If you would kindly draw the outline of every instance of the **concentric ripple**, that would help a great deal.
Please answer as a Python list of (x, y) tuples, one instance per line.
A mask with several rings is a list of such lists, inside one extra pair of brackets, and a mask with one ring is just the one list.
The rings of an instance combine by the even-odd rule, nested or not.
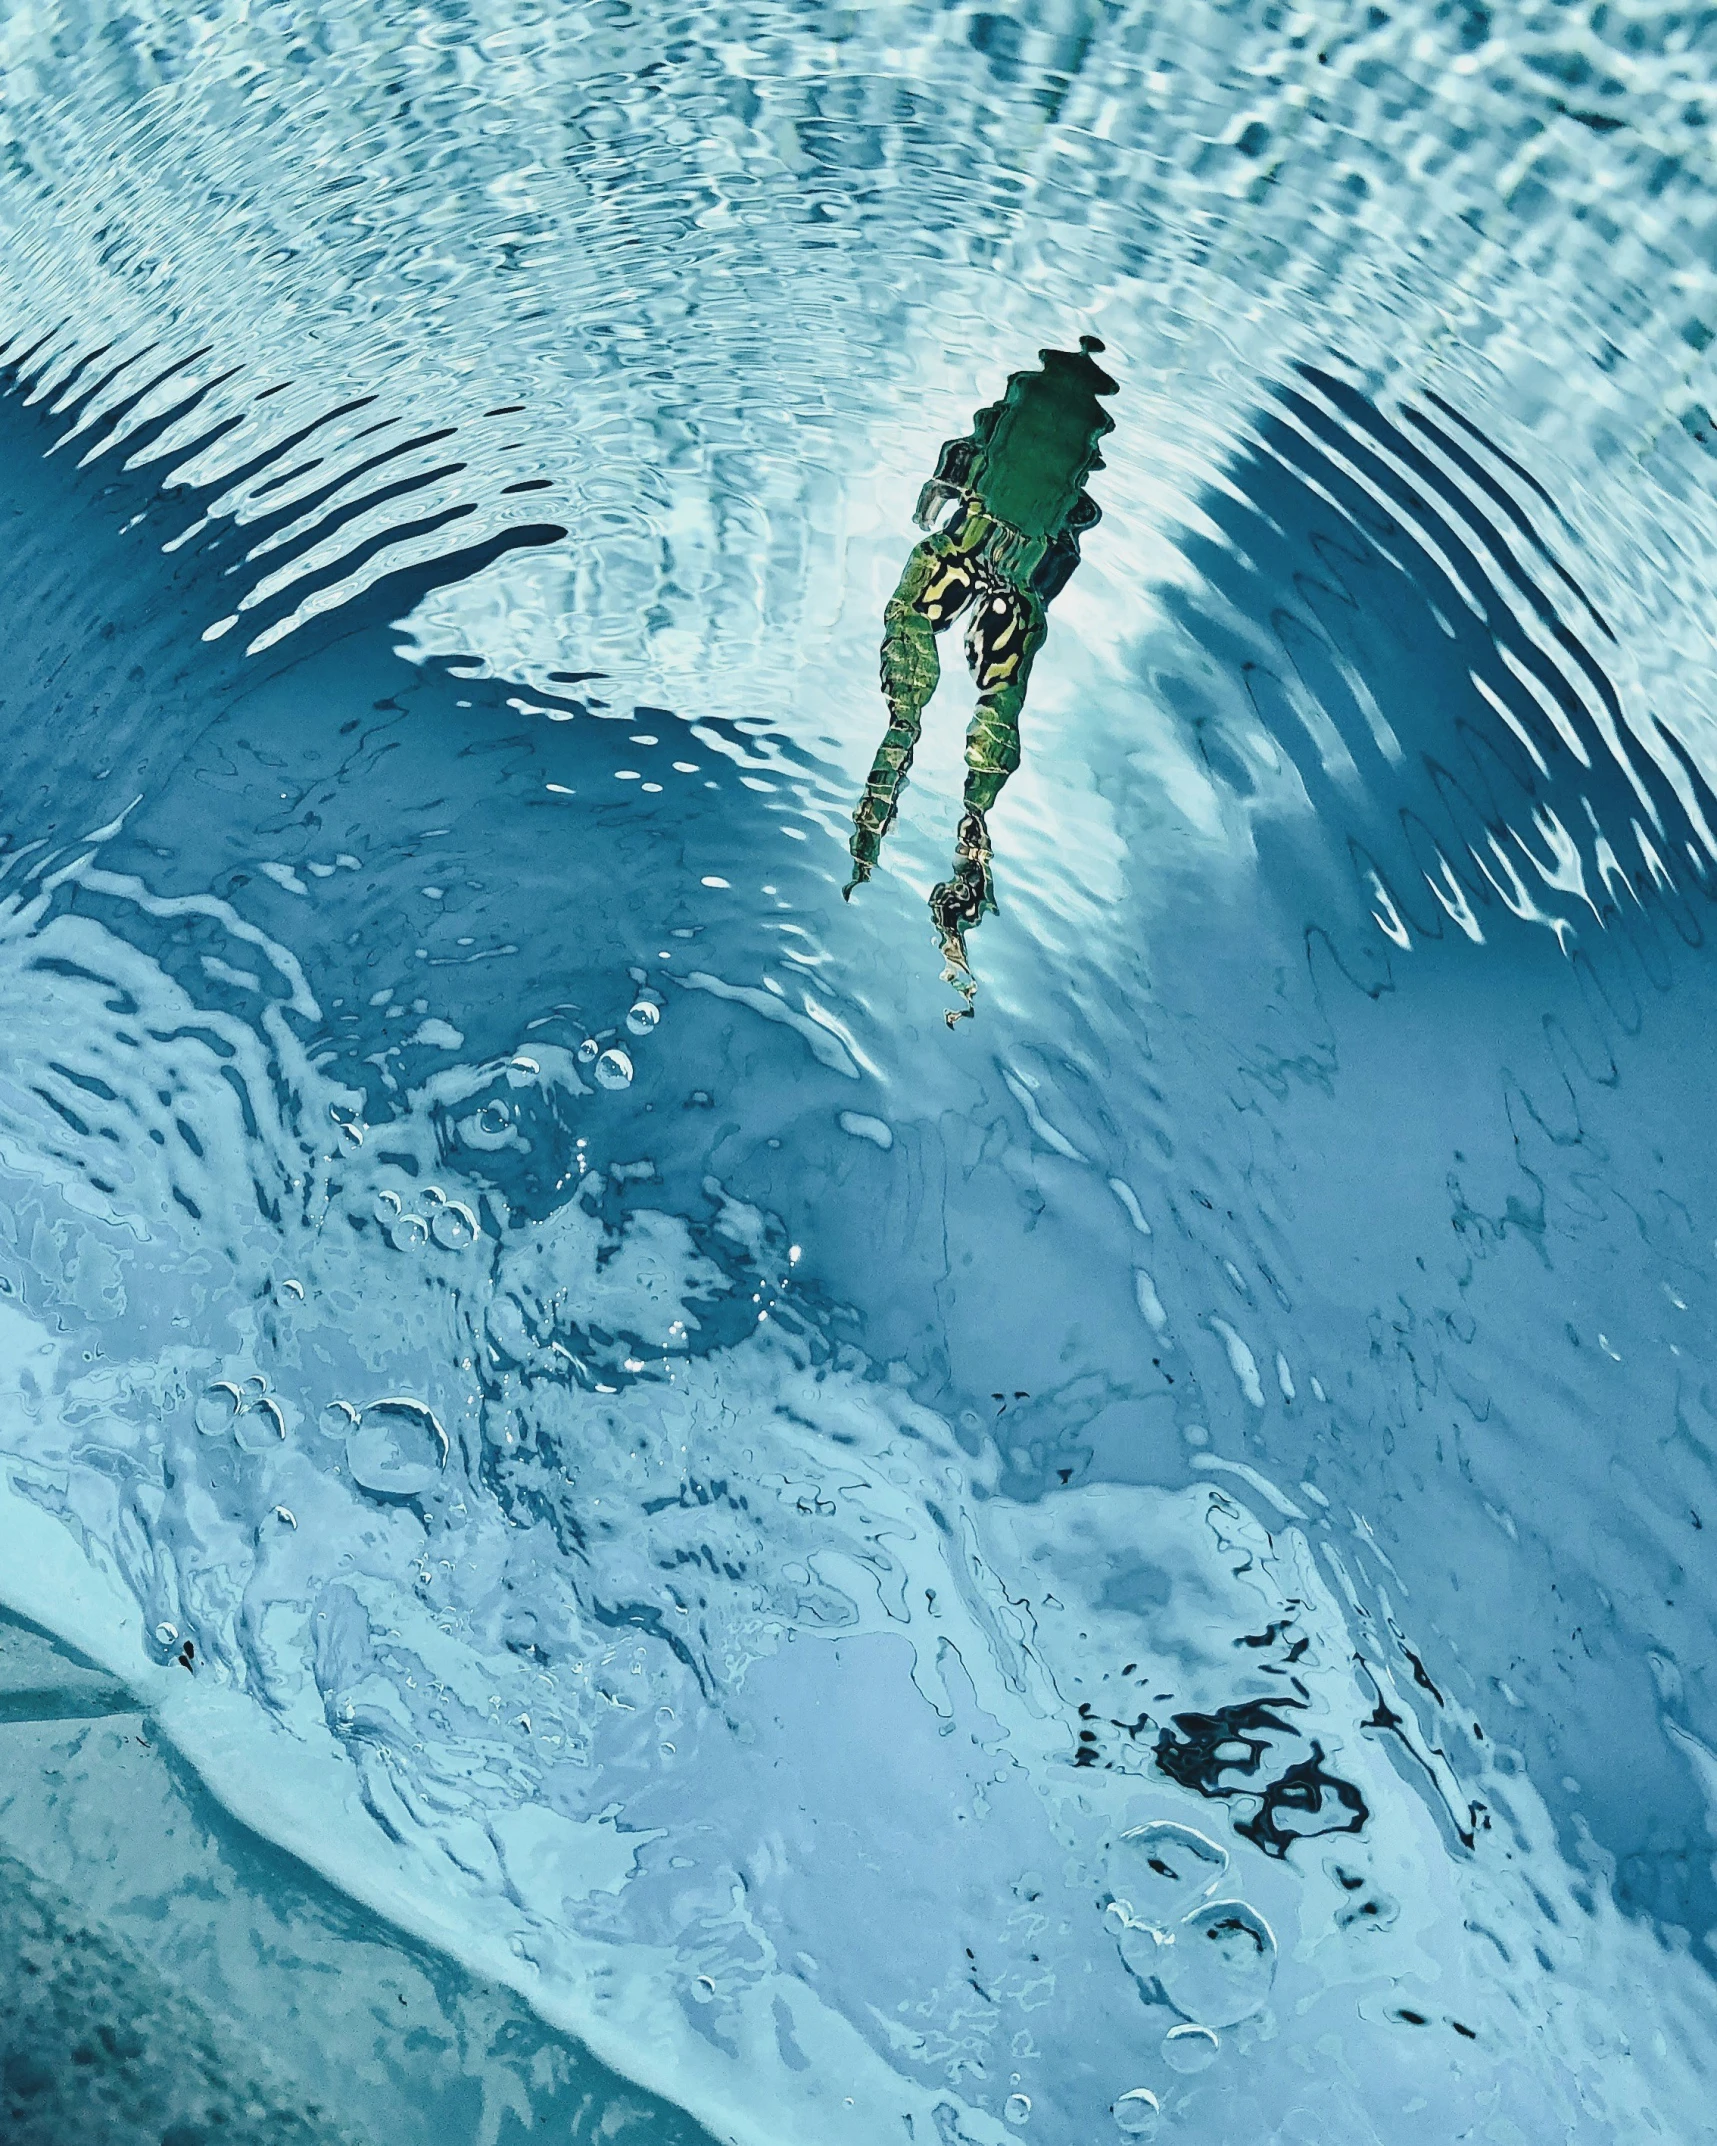
[[(1642, 2141), (1703, 2135), (1715, 2048), (1712, 1695), (1717, 1183), (1703, 1129), (1712, 1022), (1715, 284), (1708, 240), (1709, 26), (1651, 7), (637, 7), (22, 11), (0, 26), (9, 168), (0, 279), (7, 652), (0, 829), (0, 1596), (132, 1685), (206, 1784), (254, 1829), (731, 2141), (1086, 2138)], [(843, 905), (848, 822), (880, 728), (875, 645), (923, 479), (1013, 371), (1089, 332), (1121, 384), (1080, 569), (1055, 604), (992, 841), (1000, 914), (974, 943), (978, 1020), (949, 1037), (923, 899), (946, 863), (967, 705), (944, 684), (879, 876)], [(149, 1911), (116, 1933), (172, 1973), (172, 1926)], [(578, 2122), (661, 2126), (615, 2084)]]

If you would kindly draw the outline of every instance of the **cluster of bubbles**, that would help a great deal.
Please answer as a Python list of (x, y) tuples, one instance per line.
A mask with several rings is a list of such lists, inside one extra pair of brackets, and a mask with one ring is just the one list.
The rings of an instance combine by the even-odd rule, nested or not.
[[(600, 1086), (613, 1092), (629, 1087), (635, 1076), (634, 1064), (628, 1051), (617, 1044), (605, 1048), (597, 1037), (587, 1037), (581, 1044), (576, 1055), (580, 1065), (593, 1067), (593, 1077)], [(632, 1037), (643, 1038), (653, 1033), (661, 1020), (661, 1006), (653, 1000), (640, 997), (625, 1015), (625, 1026)]]
[[(449, 1251), (463, 1250), (483, 1235), (478, 1217), (466, 1203), (449, 1197), (441, 1187), (430, 1183), (423, 1188), (421, 1204), (425, 1212), (408, 1211), (400, 1194), (386, 1187), (376, 1195), (375, 1216), (395, 1249), (410, 1252), (432, 1242)], [(362, 1146), (369, 1129), (358, 1112), (340, 1104), (331, 1104), (328, 1115), (354, 1150)], [(504, 1132), (507, 1121), (505, 1106), (490, 1105), (501, 1114), (492, 1131)], [(288, 1281), (283, 1287), (302, 1299), (302, 1284)]]
[(474, 1244), (483, 1232), (475, 1211), (462, 1201), (450, 1197), (439, 1187), (432, 1184), (424, 1186), (421, 1203), (426, 1212), (407, 1211), (399, 1193), (384, 1187), (376, 1196), (376, 1215), (395, 1250), (414, 1251), (432, 1242), (446, 1251), (461, 1251)]
[[(1229, 1868), (1227, 1851), (1194, 1829), (1159, 1820), (1125, 1831), (1111, 1845), (1108, 1861), (1111, 1918), (1125, 1965), (1148, 1992), (1161, 1995), (1183, 2018), (1165, 2037), (1160, 2052), (1167, 2068), (1182, 2075), (1200, 2073), (1213, 2062), (1220, 2048), (1220, 2031), (1255, 2016), (1267, 2002), (1276, 1973), (1277, 1943), (1265, 1919), (1244, 1900), (1209, 1899)], [(1122, 2094), (1111, 2107), (1117, 2129), (1130, 2138), (1154, 2136), (1162, 2114), (1157, 2096), (1142, 2085)]]
[[(348, 1471), (357, 1486), (383, 1496), (410, 1497), (429, 1491), (448, 1463), (451, 1442), (431, 1407), (409, 1396), (385, 1396), (361, 1407), (339, 1398), (323, 1409), (318, 1425), (325, 1435), (344, 1442)], [(197, 1401), (193, 1414), (198, 1431), (210, 1438), (233, 1434), (242, 1451), (259, 1454), (277, 1449), (288, 1437), (287, 1416), (260, 1373), (238, 1381), (223, 1379), (212, 1382)], [(275, 1518), (296, 1528), (296, 1519), (285, 1507), (274, 1508)]]
[(232, 1435), (242, 1450), (254, 1453), (268, 1452), (287, 1440), (287, 1421), (280, 1403), (270, 1392), (267, 1378), (254, 1372), (241, 1381), (223, 1379), (212, 1382), (198, 1398), (193, 1413), (196, 1428), (203, 1436), (212, 1438)]
[[(412, 1498), (429, 1492), (448, 1463), (450, 1447), (445, 1429), (427, 1404), (406, 1396), (389, 1396), (358, 1406), (342, 1398), (329, 1402), (318, 1423), (324, 1435), (344, 1443), (347, 1470), (356, 1486), (384, 1498)], [(433, 1245), (451, 1254), (465, 1251), (484, 1237), (483, 1223), (473, 1207), (434, 1184), (426, 1184), (408, 1208), (401, 1192), (385, 1186), (375, 1194), (374, 1215), (394, 1249), (409, 1253)], [(211, 1437), (235, 1430), (241, 1447), (258, 1452), (286, 1440), (288, 1419), (259, 1374), (241, 1381), (218, 1380), (209, 1387), (196, 1406), (197, 1428)], [(636, 1074), (627, 1050), (588, 1036), (575, 1053), (580, 1064), (593, 1068), (597, 1084), (612, 1091), (628, 1088)], [(515, 1136), (514, 1114), (506, 1102), (494, 1097), (460, 1125), (461, 1137), (472, 1147), (506, 1146)], [(625, 1027), (633, 1037), (647, 1037), (660, 1025), (662, 1007), (652, 997), (640, 996), (625, 1014)], [(353, 1148), (361, 1146), (368, 1129), (357, 1112), (333, 1105), (330, 1115)], [(514, 1059), (515, 1070), (535, 1072), (533, 1061)], [(300, 1284), (284, 1285), (301, 1298)]]

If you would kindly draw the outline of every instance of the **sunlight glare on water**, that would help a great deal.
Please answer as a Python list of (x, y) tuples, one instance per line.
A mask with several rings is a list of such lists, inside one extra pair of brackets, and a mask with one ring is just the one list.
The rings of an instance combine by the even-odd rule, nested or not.
[[(1709, 212), (1717, 30), (1654, 5), (725, 6), (85, 7), (49, 2), (0, 23), (9, 183), (0, 210), (7, 680), (0, 778), (0, 1605), (82, 1659), (55, 1701), (0, 1705), (1, 1919), (47, 1959), (70, 1899), (148, 1974), (246, 2020), (244, 2043), (306, 2080), (297, 1969), (228, 1971), (191, 1932), (214, 1894), (137, 1827), (72, 1856), (97, 1721), (138, 1709), (185, 1782), (243, 1823), (253, 1885), (320, 1884), (319, 1962), (410, 1943), (416, 1980), (327, 2030), (333, 2114), (255, 2136), (400, 2138), (461, 2081), (473, 2140), (551, 2120), (573, 2137), (776, 2141), (1681, 2141), (1716, 2136), (1717, 1712), (1712, 1661), (1717, 1183), (1702, 1137), (1710, 1044), (1717, 291)], [(1087, 336), (1113, 385), (1078, 570), (1055, 600), (990, 834), (995, 900), (952, 996), (925, 906), (955, 843), (971, 686), (955, 646), (875, 876), (844, 903), (853, 815), (885, 724), (876, 650), (923, 484), (1014, 375)], [(153, 2126), (228, 2124), (217, 2025), (174, 2079), (112, 2056)], [(80, 2134), (44, 2044), (0, 2075), (25, 2146)], [(454, 1971), (493, 2031), (386, 2046)]]

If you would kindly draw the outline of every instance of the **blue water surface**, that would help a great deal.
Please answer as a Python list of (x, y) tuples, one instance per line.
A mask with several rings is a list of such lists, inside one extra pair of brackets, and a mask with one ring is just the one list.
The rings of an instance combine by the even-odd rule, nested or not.
[[(1703, 26), (1670, 11), (1319, 8), (661, 9), (593, 6), (21, 17), (4, 30), (14, 191), (0, 286), (7, 674), (0, 798), (0, 1893), (5, 2119), (20, 2140), (711, 2138), (739, 2141), (1682, 2141), (1714, 2136), (1717, 1702), (1710, 1690), (1717, 1208), (1701, 1114), (1712, 1022), (1711, 563)], [(1021, 767), (991, 817), (1000, 913), (971, 935), (977, 1018), (956, 1032), (924, 901), (953, 839), (968, 688), (951, 661), (882, 871), (845, 904), (849, 819), (882, 725), (875, 646), (922, 479), (1011, 372), (1097, 332), (1119, 385), (1093, 529), (1032, 678)]]

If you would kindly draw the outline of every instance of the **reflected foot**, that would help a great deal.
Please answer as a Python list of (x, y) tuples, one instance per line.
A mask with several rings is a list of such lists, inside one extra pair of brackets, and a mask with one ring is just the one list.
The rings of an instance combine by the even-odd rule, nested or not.
[(852, 863), (851, 875), (843, 890), (843, 898), (850, 900), (854, 890), (869, 880), (879, 859), (883, 843), (895, 820), (897, 809), (897, 792), (903, 777), (894, 772), (892, 784), (879, 783), (874, 773), (854, 814), (853, 830), (848, 845)]
[(986, 911), (995, 912), (990, 845), (983, 814), (969, 809), (962, 818), (957, 837), (953, 876), (933, 889), (928, 905), (946, 964), (943, 979), (960, 993), (964, 1003), (944, 1016), (951, 1028), (974, 1015), (976, 987), (965, 950), (965, 932), (977, 927)]

